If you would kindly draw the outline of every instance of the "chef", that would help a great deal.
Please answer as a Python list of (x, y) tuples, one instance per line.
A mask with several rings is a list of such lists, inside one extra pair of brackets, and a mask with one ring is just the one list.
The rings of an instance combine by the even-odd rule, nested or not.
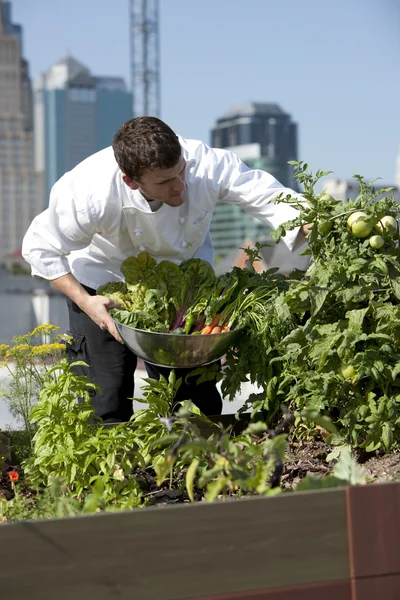
[[(69, 358), (84, 361), (90, 366), (75, 368), (100, 387), (100, 391), (93, 393), (92, 400), (95, 414), (106, 422), (128, 421), (131, 416), (137, 358), (123, 344), (108, 310), (119, 305), (109, 298), (96, 295), (96, 289), (105, 282), (124, 280), (119, 268), (123, 260), (144, 251), (159, 261), (166, 259), (178, 263), (196, 256), (213, 263), (213, 248), (210, 233), (210, 225), (214, 209), (218, 202), (230, 203), (240, 207), (272, 229), (297, 216), (297, 211), (286, 204), (275, 204), (273, 199), (280, 194), (296, 194), (283, 186), (271, 175), (261, 170), (250, 170), (233, 152), (211, 148), (200, 141), (186, 139), (176, 135), (169, 126), (157, 118), (148, 116), (130, 119), (115, 134), (112, 146), (89, 157), (59, 179), (52, 188), (48, 208), (34, 219), (23, 240), (22, 254), (31, 267), (32, 275), (46, 279), (66, 296), (73, 342), (68, 349)], [(196, 385), (191, 377), (188, 384), (183, 381), (176, 399), (190, 399), (206, 414), (221, 414), (222, 402), (214, 381)], [(301, 243), (307, 231), (296, 229), (285, 235), (284, 241), (291, 251)], [(149, 376), (158, 379), (160, 373), (167, 375), (169, 370), (145, 364)], [(178, 377), (188, 373), (177, 370)]]

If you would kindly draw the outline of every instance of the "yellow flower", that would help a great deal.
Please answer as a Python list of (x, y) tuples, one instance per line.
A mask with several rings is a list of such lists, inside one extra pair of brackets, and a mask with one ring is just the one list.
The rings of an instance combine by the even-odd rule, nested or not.
[(10, 348), (10, 346), (5, 344), (0, 344), (0, 358), (6, 357), (5, 356), (7, 352)]
[(48, 345), (50, 352), (61, 352), (65, 350), (65, 344), (61, 343), (52, 343)]
[(32, 346), (32, 354), (36, 357), (40, 356), (44, 356), (62, 352), (65, 350), (65, 345), (60, 343), (50, 343), (52, 344), (47, 344)]
[(47, 335), (50, 336), (55, 334), (60, 328), (60, 327), (50, 324), (44, 324), (37, 326), (31, 333), (27, 334), (32, 337), (38, 337), (43, 335)]
[(28, 344), (24, 343), (9, 348), (5, 353), (4, 359), (26, 359), (32, 357), (31, 346)]

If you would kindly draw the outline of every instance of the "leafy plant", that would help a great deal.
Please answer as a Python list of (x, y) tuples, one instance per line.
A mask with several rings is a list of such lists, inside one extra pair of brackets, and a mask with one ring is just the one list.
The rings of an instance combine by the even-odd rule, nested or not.
[[(399, 326), (400, 272), (398, 232), (394, 227), (378, 229), (385, 243), (378, 249), (371, 246), (369, 239), (354, 234), (354, 223), (361, 218), (368, 226), (369, 235), (387, 217), (396, 221), (398, 207), (393, 198), (387, 195), (378, 200), (380, 193), (389, 194), (390, 189), (375, 191), (372, 183), (367, 183), (359, 176), (360, 193), (356, 200), (340, 202), (325, 194), (314, 194), (314, 187), (319, 178), (327, 174), (320, 171), (314, 176), (308, 172), (306, 163), (295, 163), (298, 180), (304, 185), (303, 202), (289, 197), (278, 200), (297, 207), (301, 213), (295, 223), (285, 223), (275, 235), (276, 239), (295, 226), (313, 223), (308, 245), (313, 260), (304, 277), (292, 282), (282, 300), (299, 325), (279, 341), (277, 351), (281, 374), (274, 393), (276, 399), (296, 406), (335, 414), (350, 445), (363, 447), (369, 452), (380, 448), (388, 450), (396, 443), (400, 432), (400, 398), (398, 380), (400, 369)], [(328, 229), (320, 225), (330, 223)], [(357, 218), (348, 220), (355, 213)]]
[(97, 387), (85, 377), (76, 375), (72, 370), (74, 366), (85, 364), (81, 362), (68, 363), (65, 358), (61, 363), (51, 369), (41, 391), (39, 400), (31, 412), (31, 420), (38, 425), (33, 440), (33, 455), (23, 465), (27, 479), (33, 487), (48, 486), (53, 479), (63, 481), (67, 491), (74, 498), (81, 499), (91, 492), (93, 484), (98, 481), (102, 485), (104, 505), (113, 504), (128, 507), (140, 505), (141, 492), (140, 487), (132, 473), (133, 467), (137, 464), (134, 429), (125, 424), (120, 424), (113, 428), (92, 423), (90, 419), (94, 412), (90, 402), (89, 389)]
[[(5, 399), (10, 413), (15, 420), (23, 426), (30, 440), (35, 432), (29, 417), (31, 408), (37, 401), (41, 387), (46, 378), (49, 371), (65, 353), (65, 345), (69, 337), (59, 333), (59, 327), (49, 324), (39, 326), (26, 335), (13, 337), (14, 345), (0, 345), (0, 366), (7, 367), (8, 375), (4, 386), (0, 391), (0, 395)], [(42, 344), (37, 343), (41, 337)]]

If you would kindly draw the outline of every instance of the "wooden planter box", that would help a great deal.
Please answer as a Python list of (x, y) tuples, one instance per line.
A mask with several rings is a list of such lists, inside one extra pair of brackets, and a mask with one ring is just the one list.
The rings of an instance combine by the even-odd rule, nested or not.
[(369, 485), (314, 492), (291, 493), (269, 498), (260, 497), (222, 502), (140, 509), (129, 512), (98, 514), (65, 519), (0, 525), (0, 589), (2, 598), (24, 600), (184, 600), (398, 600), (400, 596), (400, 483)]

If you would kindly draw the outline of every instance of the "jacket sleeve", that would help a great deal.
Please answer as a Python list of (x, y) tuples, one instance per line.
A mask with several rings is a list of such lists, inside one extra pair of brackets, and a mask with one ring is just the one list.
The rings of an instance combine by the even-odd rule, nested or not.
[(49, 207), (34, 219), (24, 237), (22, 247), (22, 254), (24, 258), (31, 266), (32, 275), (50, 280), (55, 279), (70, 272), (67, 256), (71, 252), (88, 246), (97, 230), (97, 217), (88, 189), (81, 188), (81, 181), (78, 189), (68, 172), (53, 186), (50, 196)]
[[(214, 180), (218, 186), (217, 192), (219, 201), (234, 204), (242, 208), (249, 214), (255, 217), (273, 230), (283, 223), (295, 219), (299, 214), (297, 210), (285, 203), (275, 204), (274, 199), (281, 194), (285, 195), (300, 196), (295, 191), (282, 185), (270, 174), (261, 170), (252, 170), (234, 153), (222, 149), (206, 148), (214, 173)], [(297, 227), (287, 233), (282, 239), (291, 252), (304, 242), (303, 236), (298, 236), (300, 228)]]

